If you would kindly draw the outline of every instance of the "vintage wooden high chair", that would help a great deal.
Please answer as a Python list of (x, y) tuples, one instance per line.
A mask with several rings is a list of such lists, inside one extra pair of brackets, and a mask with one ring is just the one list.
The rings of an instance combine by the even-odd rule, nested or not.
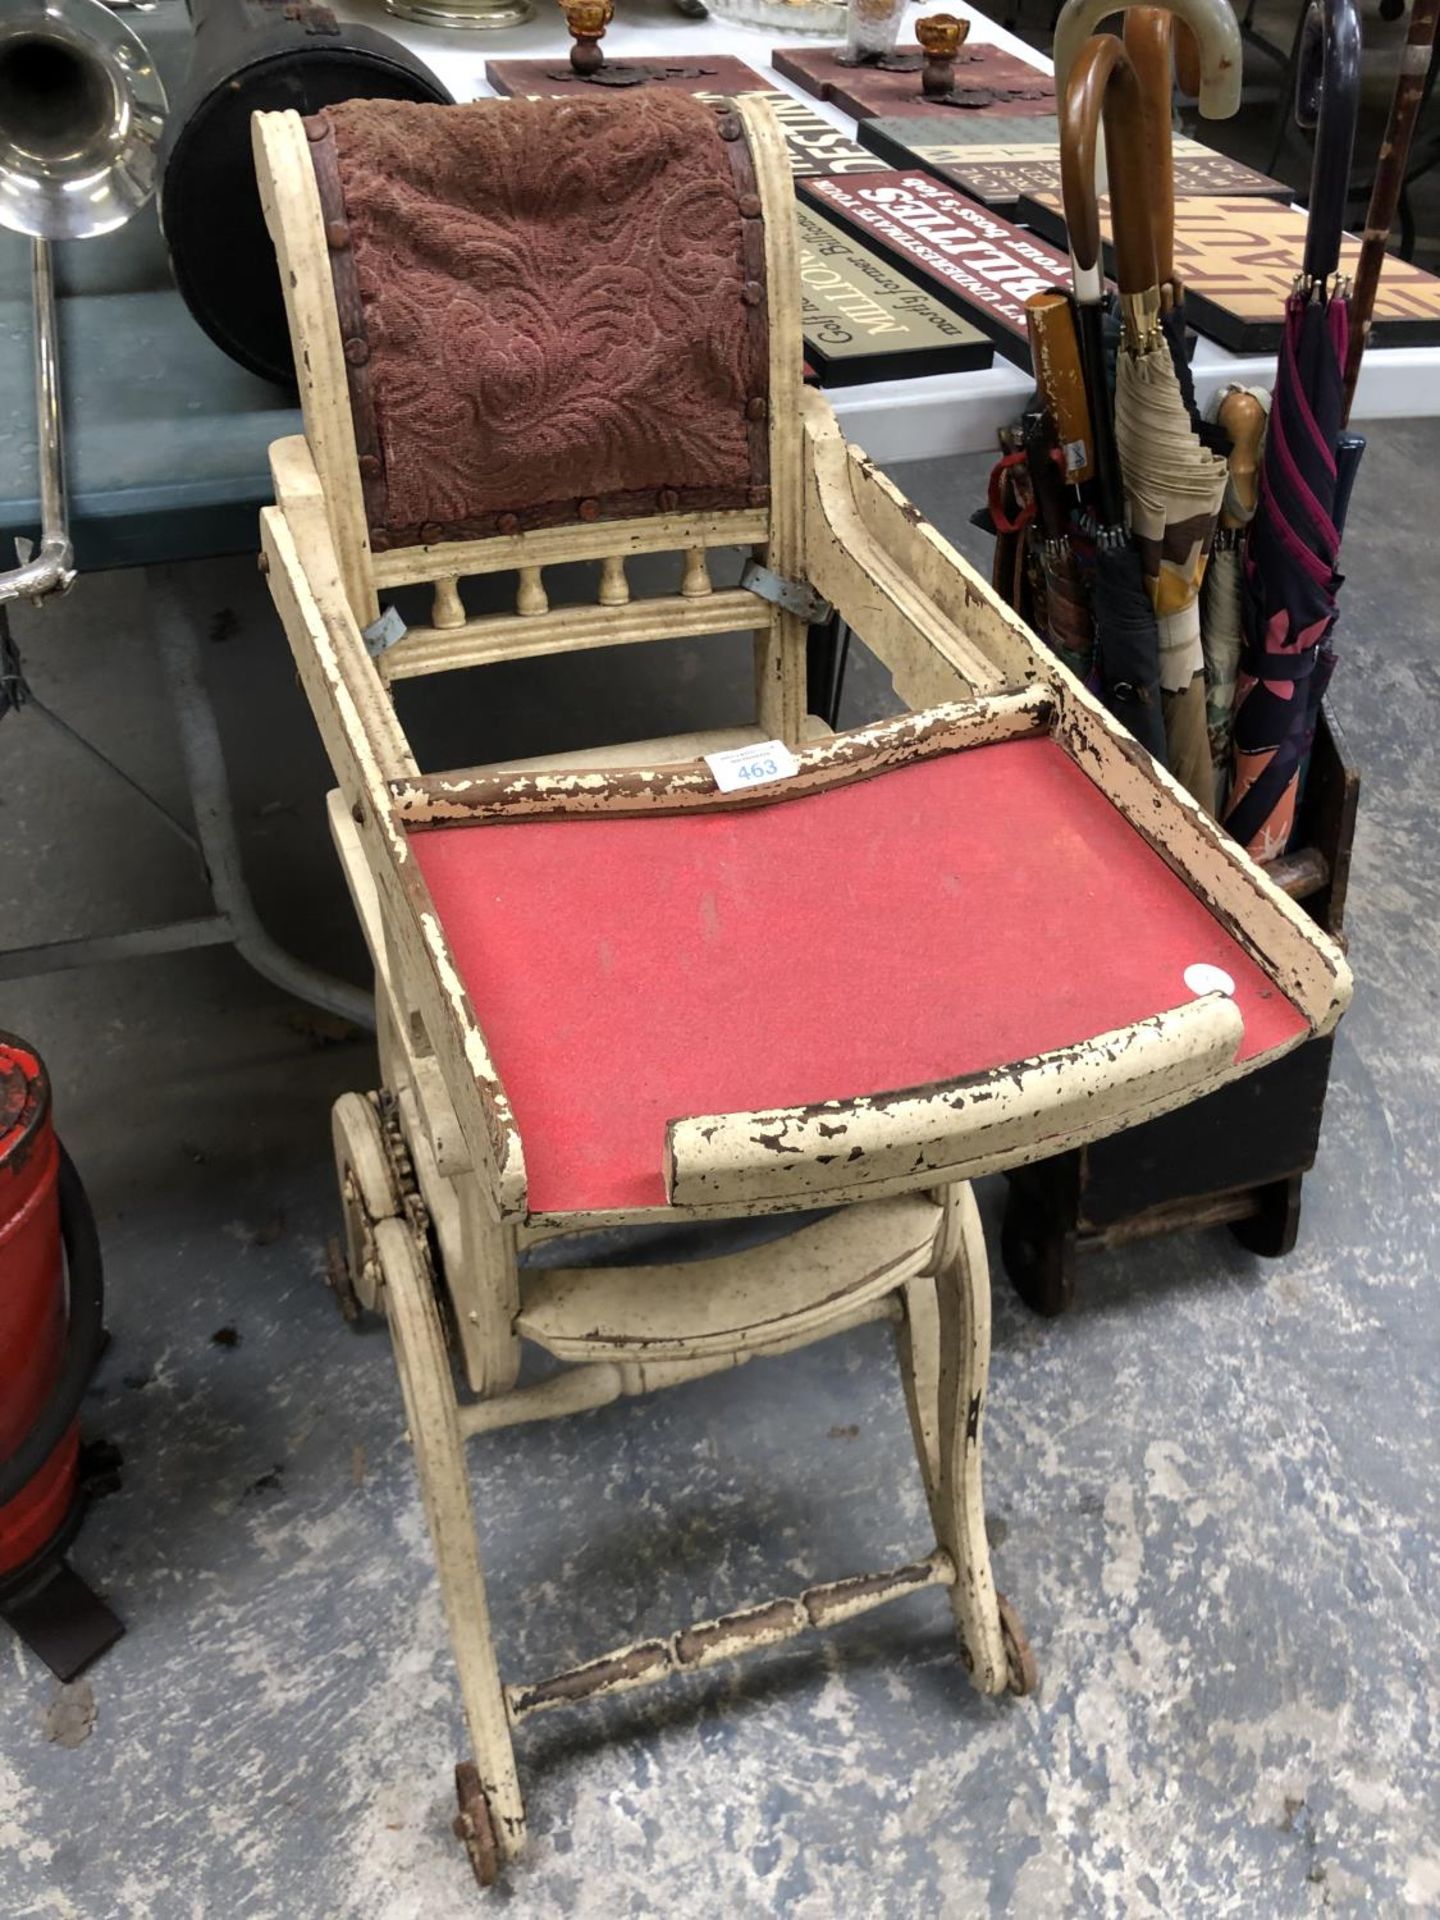
[[(307, 431), (272, 448), (277, 504), (263, 513), (263, 564), (336, 773), (334, 835), (375, 963), (382, 1091), (339, 1100), (334, 1127), (354, 1295), (388, 1315), (474, 1751), (458, 1771), (460, 1830), (482, 1883), (525, 1842), (511, 1731), (528, 1714), (643, 1685), (845, 1620), (922, 1586), (947, 1589), (965, 1664), (986, 1694), (1034, 1683), (1024, 1637), (991, 1581), (979, 1477), (990, 1314), (984, 1249), (968, 1181), (1174, 1108), (1333, 1026), (1351, 991), (1343, 957), (1056, 663), (803, 389), (790, 168), (769, 110), (745, 98), (720, 111), (659, 93), (615, 102), (350, 103), (316, 119), (257, 116), (256, 159), (289, 307)], [(838, 1579), (627, 1646), (539, 1682), (502, 1683), (491, 1637), (464, 1455), (467, 1438), (686, 1381), (881, 1318), (891, 1320), (935, 1541), (905, 1566)], [(536, 654), (738, 631), (755, 632), (757, 725), (517, 767), (422, 772), (390, 699), (395, 681)], [(835, 1208), (777, 1243), (688, 1266), (520, 1269), (519, 1250), (583, 1228)], [(805, 716), (805, 626), (830, 602), (886, 663), (910, 713), (836, 735)], [(796, 770), (770, 785), (722, 793), (704, 754), (774, 738), (791, 749)], [(514, 613), (467, 613), (458, 583), (498, 572), (517, 576)], [(431, 622), (397, 634), (381, 596), (415, 582), (434, 586)], [(595, 562), (593, 598), (550, 607), (546, 568)], [(670, 553), (676, 591), (633, 598), (627, 559)], [(706, 556), (718, 547), (750, 550), (741, 586), (713, 587)], [(524, 1341), (565, 1364), (533, 1385), (515, 1386)]]

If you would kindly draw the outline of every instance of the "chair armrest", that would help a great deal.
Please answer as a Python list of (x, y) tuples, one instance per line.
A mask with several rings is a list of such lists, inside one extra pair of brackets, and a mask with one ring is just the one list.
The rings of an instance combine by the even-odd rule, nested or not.
[(523, 1149), (505, 1091), (392, 803), (388, 781), (418, 772), (388, 694), (375, 671), (345, 594), (319, 486), (308, 486), (305, 442), (291, 440), (272, 449), (281, 504), (261, 514), (261, 537), (270, 591), (287, 633), (301, 680), (354, 822), (367, 863), (385, 907), (386, 953), (374, 955), (379, 966), (399, 959), (452, 1094), (464, 1143), (497, 1218), (509, 1220), (524, 1214), (527, 1189)]
[(1213, 993), (1131, 1025), (1046, 1054), (934, 1086), (787, 1109), (674, 1119), (666, 1130), (666, 1179), (670, 1202), (677, 1206), (808, 1206), (966, 1179), (1049, 1156), (1186, 1104), (1232, 1076), (1244, 1028), (1240, 1011), (1228, 997)]
[[(309, 447), (302, 435), (272, 442), (270, 459), (277, 504), (261, 513), (262, 562), (270, 577), (270, 585), (333, 766), (371, 759), (386, 778), (404, 777), (418, 770), (389, 696), (369, 654), (349, 600), (322, 487)], [(345, 726), (335, 708), (335, 696), (342, 685), (349, 702)]]
[(862, 452), (845, 441), (827, 399), (808, 388), (802, 398), (805, 442), (805, 554), (807, 579), (830, 601), (889, 669), (900, 695), (916, 710), (971, 695), (984, 696), (1046, 677), (1032, 635), (982, 578)]

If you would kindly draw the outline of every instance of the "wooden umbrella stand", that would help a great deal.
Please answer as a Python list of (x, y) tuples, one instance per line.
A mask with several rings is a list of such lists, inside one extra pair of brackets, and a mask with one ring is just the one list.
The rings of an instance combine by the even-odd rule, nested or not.
[[(1071, 1308), (1083, 1257), (1153, 1236), (1227, 1225), (1245, 1248), (1264, 1257), (1283, 1257), (1297, 1245), (1304, 1177), (1315, 1163), (1330, 1071), (1333, 1035), (1311, 1041), (1248, 1079), (1130, 1131), (1010, 1172), (1002, 1238), (1002, 1264), (1018, 1295), (1036, 1312), (1053, 1317)], [(1361, 780), (1329, 705), (1323, 707), (1309, 766), (1296, 849), (1270, 865), (1266, 872), (1338, 943), (1345, 945), (1344, 915)]]

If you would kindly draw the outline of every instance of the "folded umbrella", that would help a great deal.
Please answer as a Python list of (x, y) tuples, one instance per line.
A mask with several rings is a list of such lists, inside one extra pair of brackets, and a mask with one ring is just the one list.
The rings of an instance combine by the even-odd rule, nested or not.
[(1123, 44), (1112, 36), (1096, 36), (1081, 49), (1072, 70), (1066, 103), (1076, 102), (1076, 140), (1095, 142), (1097, 119), (1103, 123), (1110, 180), (1112, 230), (1123, 331), (1116, 366), (1114, 421), (1132, 535), (1157, 623), (1157, 663), (1168, 764), (1176, 777), (1207, 810), (1213, 805), (1214, 781), (1208, 738), (1198, 599), (1226, 481), (1226, 461), (1199, 440), (1160, 322), (1161, 300), (1150, 215), (1155, 197), (1147, 166), (1145, 101), (1138, 77)]
[(1223, 60), (1232, 20), (1228, 0), (1217, 0), (1224, 17), (1197, 15), (1193, 25), (1163, 6), (1136, 6), (1126, 13), (1123, 40), (1141, 88), (1146, 195), (1154, 244), (1156, 278), (1160, 293), (1160, 320), (1191, 425), (1201, 444), (1225, 456), (1230, 451), (1224, 428), (1203, 416), (1197, 405), (1191, 373), (1183, 285), (1175, 271), (1172, 65), (1178, 65), (1183, 47), (1186, 68), (1197, 68), (1208, 58), (1212, 64)]
[(1221, 816), (1229, 789), (1234, 702), (1244, 635), (1242, 558), (1248, 530), (1256, 509), (1258, 494), (1258, 463), (1270, 401), (1270, 391), (1234, 386), (1215, 393), (1207, 410), (1230, 437), (1227, 485), (1201, 597), (1201, 631), (1205, 670), (1207, 723), (1215, 780), (1214, 814)]
[(1049, 416), (1039, 409), (1024, 416), (1022, 432), (1028, 472), (1036, 505), (1039, 557), (1044, 583), (1044, 637), (1057, 657), (1083, 681), (1088, 679), (1094, 664), (1092, 615), (1071, 539), (1071, 509), (1063, 476), (1062, 457)]
[(1056, 290), (1030, 295), (1026, 304), (1032, 359), (1042, 406), (1025, 415), (1022, 436), (1037, 513), (1039, 561), (1044, 577), (1046, 614), (1044, 637), (1060, 659), (1085, 682), (1094, 668), (1094, 636), (1092, 610), (1075, 547), (1076, 488), (1094, 473), (1094, 439), (1074, 311), (1069, 296)]
[(1334, 662), (1331, 636), (1337, 612), (1339, 546), (1345, 494), (1354, 469), (1341, 456), (1349, 308), (1336, 275), (1359, 96), (1360, 29), (1352, 0), (1328, 0), (1324, 15), (1314, 3), (1305, 21), (1298, 108), (1303, 123), (1313, 118), (1318, 74), (1319, 114), (1303, 270), (1287, 305), (1245, 572), (1245, 642), (1234, 712), (1234, 774), (1224, 824), (1262, 862), (1285, 851), (1294, 830), (1300, 780)]
[(1104, 287), (1095, 171), (1102, 106), (1111, 68), (1100, 66), (1091, 50), (1113, 46), (1123, 59), (1118, 40), (1089, 40), (1074, 62), (1059, 102), (1062, 186), (1093, 440), (1095, 514), (1093, 595), (1096, 663), (1100, 692), (1110, 710), (1156, 758), (1166, 761), (1166, 739), (1160, 696), (1159, 638), (1154, 608), (1144, 580), (1140, 556), (1127, 531), (1124, 490), (1105, 360), (1103, 316)]

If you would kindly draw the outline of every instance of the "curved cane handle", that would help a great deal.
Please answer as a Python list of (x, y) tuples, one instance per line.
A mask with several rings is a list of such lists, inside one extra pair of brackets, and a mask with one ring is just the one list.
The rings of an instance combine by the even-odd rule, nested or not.
[[(1110, 183), (1111, 221), (1117, 279), (1122, 293), (1139, 293), (1156, 286), (1155, 250), (1147, 185), (1144, 99), (1135, 69), (1121, 41), (1110, 35), (1097, 35), (1086, 42), (1075, 62), (1060, 105), (1062, 195), (1072, 255), (1079, 274), (1088, 282), (1101, 282), (1101, 239), (1096, 187), (1096, 147), (1103, 122)], [(1077, 296), (1083, 299), (1099, 297), (1083, 287), (1077, 282)]]
[(1300, 128), (1316, 131), (1303, 270), (1307, 280), (1325, 281), (1338, 267), (1360, 98), (1361, 29), (1353, 0), (1312, 0), (1304, 21), (1297, 75), (1295, 117)]
[[(1174, 279), (1174, 194), (1172, 120), (1172, 48), (1175, 42), (1175, 18), (1167, 9), (1156, 6), (1136, 6), (1125, 15), (1124, 44), (1139, 81), (1143, 101), (1144, 143), (1157, 281), (1162, 287)], [(1194, 48), (1194, 39), (1186, 27), (1184, 34)]]
[(1221, 524), (1230, 527), (1245, 526), (1254, 515), (1258, 496), (1258, 469), (1261, 443), (1267, 423), (1266, 409), (1256, 395), (1236, 386), (1230, 390), (1218, 409), (1218, 422), (1231, 437), (1232, 449), (1228, 459), (1227, 499), (1221, 514)]
[[(1242, 45), (1239, 24), (1228, 0), (1171, 0), (1169, 10), (1191, 28), (1199, 49), (1198, 103), (1203, 118), (1226, 119), (1235, 113), (1240, 105), (1242, 73)], [(1056, 25), (1053, 53), (1057, 90), (1061, 97), (1082, 45), (1105, 18), (1139, 4), (1140, 0), (1067, 0)]]
[(1199, 45), (1190, 24), (1176, 16), (1172, 16), (1174, 39), (1174, 64), (1176, 81), (1182, 93), (1193, 99), (1199, 95), (1202, 83), (1202, 65)]

